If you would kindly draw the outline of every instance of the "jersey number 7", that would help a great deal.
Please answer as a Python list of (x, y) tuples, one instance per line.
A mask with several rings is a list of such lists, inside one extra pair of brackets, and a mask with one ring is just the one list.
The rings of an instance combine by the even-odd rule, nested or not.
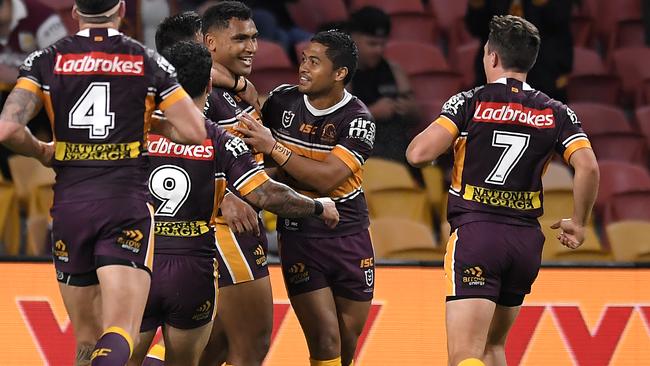
[(504, 185), (510, 173), (521, 158), (529, 145), (530, 135), (526, 134), (494, 130), (493, 133), (492, 146), (505, 149), (504, 150), (497, 163), (485, 181), (487, 183), (499, 185)]

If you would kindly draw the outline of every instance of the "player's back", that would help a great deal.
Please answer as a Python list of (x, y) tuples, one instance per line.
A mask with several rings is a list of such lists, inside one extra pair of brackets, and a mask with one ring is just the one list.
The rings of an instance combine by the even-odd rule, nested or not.
[(64, 38), (48, 48), (32, 53), (22, 66), (18, 86), (31, 90), (40, 95), (51, 122), (55, 141), (55, 153), (53, 165), (57, 173), (57, 182), (55, 188), (55, 201), (97, 199), (122, 196), (148, 197), (146, 189), (146, 136), (150, 127), (151, 114), (158, 105), (162, 109), (172, 104), (185, 94), (175, 80), (174, 70), (165, 59), (128, 37), (113, 29), (105, 28), (83, 29), (75, 35)]
[(458, 136), (454, 144), (454, 166), (449, 194), (448, 218), (453, 228), (474, 221), (492, 221), (524, 225), (537, 225), (537, 219), (542, 213), (543, 192), (541, 178), (555, 151), (568, 160), (571, 153), (581, 147), (589, 145), (587, 137), (582, 130), (575, 114), (566, 106), (533, 89), (529, 85), (516, 80), (505, 78), (471, 91), (457, 94), (444, 104), (439, 124)]

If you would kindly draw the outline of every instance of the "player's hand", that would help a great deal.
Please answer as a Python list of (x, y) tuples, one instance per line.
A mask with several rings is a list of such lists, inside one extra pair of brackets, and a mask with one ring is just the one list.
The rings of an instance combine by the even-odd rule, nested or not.
[(239, 234), (251, 234), (256, 236), (260, 236), (260, 231), (258, 217), (256, 211), (247, 203), (232, 193), (229, 193), (224, 196), (220, 209), (226, 223), (233, 232)]
[(578, 224), (571, 219), (563, 219), (551, 225), (551, 228), (556, 229), (560, 229), (560, 233), (557, 237), (561, 244), (571, 249), (575, 249), (581, 246), (585, 239), (585, 230), (584, 226)]
[(40, 141), (39, 144), (41, 150), (39, 154), (38, 159), (44, 166), (48, 167), (52, 167), (52, 162), (54, 158), (55, 147), (54, 146), (54, 142), (44, 142)]
[(392, 117), (396, 112), (396, 103), (394, 99), (386, 97), (382, 97), (373, 104), (370, 108), (372, 114), (375, 119), (386, 119)]
[(324, 209), (323, 213), (319, 216), (325, 223), (329, 228), (335, 228), (339, 221), (339, 214), (336, 208), (334, 201), (327, 197), (322, 197), (324, 198), (319, 198), (315, 199), (323, 204)]
[(239, 123), (233, 128), (244, 136), (243, 141), (251, 147), (252, 147), (254, 151), (266, 154), (270, 154), (276, 142), (272, 135), (270, 130), (256, 121), (256, 120), (247, 113), (243, 113), (238, 116)]
[(255, 108), (259, 112), (261, 108), (259, 101), (259, 96), (258, 92), (255, 87), (250, 80), (246, 80), (246, 86), (245, 90), (237, 92), (238, 96), (247, 103)]

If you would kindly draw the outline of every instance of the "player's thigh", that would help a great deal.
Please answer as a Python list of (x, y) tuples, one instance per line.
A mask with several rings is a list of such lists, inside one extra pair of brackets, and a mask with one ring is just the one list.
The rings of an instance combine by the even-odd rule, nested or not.
[(488, 334), (493, 317), (496, 305), (493, 301), (482, 298), (467, 298), (465, 299), (459, 299), (446, 302), (446, 326), (448, 350), (450, 358), (460, 354), (466, 355), (455, 361), (471, 357), (482, 357), (487, 340)]
[(311, 355), (313, 355), (321, 349), (333, 349), (340, 350), (340, 336), (337, 310), (333, 295), (330, 288), (321, 288), (321, 289), (296, 295), (290, 297), (291, 304), (307, 340)]
[(487, 342), (488, 345), (504, 346), (506, 341), (507, 336), (519, 313), (522, 306), (505, 306), (497, 305), (490, 325)]
[(273, 301), (270, 278), (267, 276), (256, 280), (225, 287), (220, 290), (217, 311), (217, 316), (222, 324), (228, 339), (228, 343), (230, 348), (243, 346), (247, 348), (252, 344), (262, 343), (268, 347), (273, 325)]
[(156, 329), (154, 329), (149, 331), (140, 333), (138, 339), (135, 343), (132, 354), (127, 365), (128, 366), (140, 366), (144, 360), (154, 338), (156, 333)]
[(252, 281), (269, 276), (267, 261), (268, 249), (268, 243), (264, 235), (258, 237), (246, 234), (234, 234), (226, 224), (217, 224), (215, 227), (215, 236), (218, 253), (217, 258), (219, 266), (219, 287), (222, 288), (232, 285)]
[(103, 330), (101, 318), (101, 295), (99, 285), (79, 286), (72, 286), (59, 283), (59, 289), (65, 306), (72, 323), (76, 339), (80, 342), (95, 342), (101, 335)]
[(199, 359), (208, 342), (212, 328), (212, 321), (197, 328), (189, 329), (181, 329), (175, 328), (169, 325), (165, 325), (163, 329), (163, 333), (165, 345), (165, 366), (191, 366), (198, 365)]

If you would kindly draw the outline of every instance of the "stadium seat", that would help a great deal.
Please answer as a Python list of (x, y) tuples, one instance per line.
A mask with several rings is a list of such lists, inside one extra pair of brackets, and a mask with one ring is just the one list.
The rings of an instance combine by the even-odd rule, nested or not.
[(433, 13), (441, 27), (446, 33), (452, 32), (455, 27), (464, 25), (464, 18), (468, 5), (468, 0), (429, 0), (430, 11)]
[(462, 89), (468, 89), (473, 87), (475, 83), (475, 60), (480, 48), (483, 47), (478, 40), (474, 39), (466, 43), (459, 45), (453, 49), (450, 55), (451, 60), (450, 63), (454, 70), (461, 74), (463, 82)]
[(603, 61), (599, 54), (594, 50), (581, 47), (574, 47), (573, 67), (570, 75), (597, 75), (606, 74), (607, 72)]
[(431, 100), (447, 100), (452, 96), (456, 94), (462, 90), (463, 79), (458, 73), (451, 71), (433, 71), (429, 72), (414, 74), (410, 75), (410, 79), (411, 85), (415, 98), (418, 102), (425, 102)]
[(413, 126), (409, 134), (412, 137), (414, 137), (428, 127), (440, 115), (442, 107), (447, 100), (438, 99), (426, 100), (419, 99), (417, 100), (421, 118), (417, 125)]
[(612, 67), (614, 72), (619, 75), (622, 81), (622, 89), (627, 102), (631, 103), (636, 97), (637, 93), (641, 93), (642, 84), (645, 79), (650, 79), (650, 63), (647, 61), (650, 60), (650, 48), (640, 47), (634, 47), (615, 50), (612, 56)]
[(613, 194), (607, 202), (604, 211), (603, 226), (606, 226), (611, 223), (619, 221), (636, 220), (641, 220), (650, 222), (650, 189), (645, 191), (630, 191)]
[(26, 230), (27, 228), (25, 254), (31, 256), (37, 256), (44, 255), (46, 252), (48, 244), (48, 236), (50, 220), (48, 216), (42, 215), (32, 215), (26, 219)]
[(435, 20), (429, 14), (421, 13), (399, 13), (390, 15), (391, 21), (391, 25), (390, 40), (402, 40), (415, 41), (434, 44), (436, 37), (436, 27)]
[(352, 12), (366, 6), (373, 6), (381, 9), (385, 12), (390, 15), (397, 13), (424, 13), (424, 8), (421, 0), (402, 0), (398, 1), (392, 0), (352, 0), (350, 4), (351, 13)]
[(607, 204), (615, 194), (634, 191), (650, 191), (650, 175), (644, 167), (638, 166), (627, 162), (615, 161), (599, 161), (600, 177), (599, 192), (594, 206), (597, 212), (603, 212)]
[(641, 0), (618, 0), (614, 1), (606, 0), (600, 0), (598, 3), (598, 8), (597, 25), (599, 34), (602, 42), (606, 45), (610, 46), (612, 37), (616, 35), (620, 22), (628, 20), (636, 20), (641, 18)]
[(371, 192), (389, 189), (418, 189), (418, 185), (413, 179), (408, 169), (404, 164), (380, 158), (369, 158), (363, 166), (363, 189), (366, 193)]
[(586, 15), (573, 13), (572, 15), (570, 23), (574, 46), (584, 47), (588, 47), (592, 43), (594, 32), (594, 21), (592, 17)]
[(543, 217), (551, 221), (555, 220), (556, 221), (563, 218), (569, 217), (572, 213), (572, 209), (573, 195), (572, 188), (566, 188), (562, 189), (558, 188), (554, 189), (546, 189), (545, 187), (543, 199)]
[(14, 185), (10, 182), (4, 181), (0, 175), (0, 242), (4, 243), (4, 247), (3, 252), (8, 255), (15, 255), (19, 254), (20, 246), (20, 219), (19, 215), (18, 202), (16, 197)]
[(568, 105), (576, 114), (582, 125), (583, 130), (591, 137), (593, 136), (612, 133), (631, 133), (633, 130), (625, 115), (624, 111), (620, 108), (615, 106), (596, 103), (581, 102), (583, 103), (572, 103)]
[(585, 241), (578, 249), (571, 249), (562, 245), (556, 238), (559, 233), (559, 229), (552, 229), (549, 227), (558, 220), (549, 220), (541, 217), (540, 224), (545, 237), (545, 242), (542, 255), (543, 261), (589, 262), (611, 262), (614, 258), (611, 252), (604, 250), (598, 237), (592, 226), (586, 227), (585, 234)]
[[(35, 190), (39, 187), (44, 187), (45, 190), (50, 189), (54, 183), (55, 175), (53, 169), (44, 167), (38, 160), (31, 158), (18, 155), (9, 157), (8, 162), (15, 186), (17, 197), (22, 207), (26, 209), (28, 215), (34, 214), (31, 208), (40, 207), (47, 203), (39, 202), (38, 204), (34, 203), (35, 197)], [(49, 211), (49, 207), (46, 209)]]
[(562, 163), (556, 162), (551, 162), (547, 167), (542, 179), (542, 183), (545, 191), (555, 191), (572, 190), (573, 184), (573, 176), (569, 167)]
[(421, 169), (422, 176), (423, 178), (428, 199), (437, 217), (443, 217), (446, 213), (442, 211), (443, 207), (443, 199), (447, 198), (444, 193), (448, 190), (445, 184), (444, 174), (443, 170), (438, 166), (434, 165), (429, 165)]
[(635, 103), (636, 106), (645, 106), (650, 105), (650, 79), (644, 79), (642, 82), (640, 87), (636, 94)]
[(622, 86), (620, 78), (615, 75), (606, 75), (570, 75), (568, 81), (567, 90), (568, 100), (575, 102), (591, 102), (617, 105), (620, 98)]
[(614, 257), (617, 261), (636, 262), (650, 262), (650, 234), (650, 221), (633, 221), (623, 221), (612, 223), (606, 226), (606, 231), (612, 250)]
[(616, 160), (634, 163), (643, 166), (647, 165), (647, 154), (648, 152), (645, 139), (640, 133), (634, 132), (619, 132), (600, 135), (593, 135), (589, 137), (596, 157), (600, 160)]
[(345, 4), (343, 0), (329, 0), (325, 1), (319, 0), (301, 0), (293, 2), (288, 2), (286, 6), (289, 13), (295, 24), (299, 27), (315, 34), (321, 25), (346, 20), (348, 17), (348, 12)]
[(641, 133), (645, 136), (647, 145), (650, 147), (650, 106), (645, 106), (636, 109), (635, 114), (636, 123), (638, 126)]
[(278, 44), (270, 41), (258, 40), (258, 48), (253, 61), (253, 68), (258, 72), (262, 70), (288, 68), (294, 68), (285, 50)]
[(436, 245), (431, 228), (423, 224), (409, 220), (397, 218), (377, 218), (371, 220), (370, 230), (375, 251), (376, 258), (383, 259), (423, 260), (421, 261), (442, 260), (444, 256), (444, 248)]
[(277, 87), (282, 84), (297, 84), (298, 74), (297, 68), (292, 67), (287, 68), (272, 68), (261, 70), (257, 70), (249, 76), (249, 78), (256, 88), (260, 96), (267, 94)]
[(608, 52), (611, 53), (614, 49), (632, 47), (641, 47), (645, 46), (645, 31), (643, 21), (638, 17), (629, 19), (621, 20), (618, 22), (614, 32), (610, 37)]
[(450, 69), (445, 57), (440, 48), (433, 45), (414, 41), (390, 41), (386, 44), (385, 55), (386, 58), (400, 65), (408, 75), (411, 75), (435, 71), (449, 71)]
[(369, 213), (371, 218), (396, 217), (416, 221), (431, 227), (432, 223), (432, 216), (431, 207), (428, 201), (426, 193), (421, 189), (394, 188), (375, 191), (366, 192), (366, 197)]

